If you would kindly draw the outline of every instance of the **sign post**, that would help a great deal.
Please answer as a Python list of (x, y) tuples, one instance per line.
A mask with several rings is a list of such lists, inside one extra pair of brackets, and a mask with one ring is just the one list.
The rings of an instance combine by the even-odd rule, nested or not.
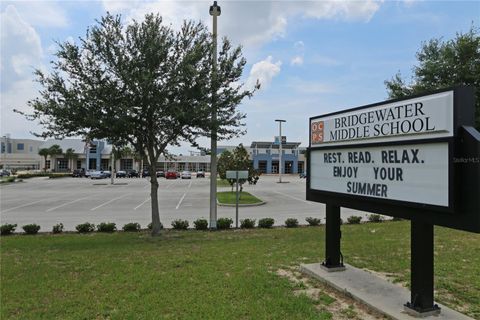
[(468, 87), (460, 87), (402, 99), (393, 100), (310, 118), (310, 145), (308, 149), (307, 200), (326, 203), (326, 253), (323, 267), (330, 271), (344, 270), (340, 247), (340, 206), (411, 220), (411, 300), (404, 305), (406, 312), (421, 316), (437, 314), (441, 311), (433, 301), (434, 279), (434, 244), (433, 240), (434, 224), (462, 230), (480, 233), (480, 135), (473, 126), (475, 107), (473, 89)]
[(238, 225), (239, 215), (238, 210), (239, 212), (238, 206), (239, 208), (239, 192), (238, 188), (239, 184), (239, 179), (248, 179), (248, 171), (244, 170), (240, 171), (237, 170), (233, 171), (228, 170), (227, 172), (226, 170), (226, 178), (229, 179), (235, 179), (236, 183), (236, 227), (238, 230)]

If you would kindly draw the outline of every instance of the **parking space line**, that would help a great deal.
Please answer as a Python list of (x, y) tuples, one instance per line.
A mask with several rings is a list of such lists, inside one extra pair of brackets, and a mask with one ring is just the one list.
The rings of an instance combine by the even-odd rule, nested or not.
[(45, 200), (47, 199), (40, 199), (42, 200), (38, 200), (30, 203), (24, 204), (19, 206), (4, 210), (1, 211), (1, 213), (4, 213), (9, 212), (13, 210), (21, 208), (35, 204)]
[(126, 195), (122, 195), (122, 196), (112, 199), (98, 206), (91, 209), (89, 210), (92, 211), (93, 211), (108, 204), (125, 196)]
[(282, 195), (286, 197), (288, 197), (292, 199), (306, 203), (310, 205), (315, 205), (314, 203), (307, 201), (303, 199), (292, 196), (288, 194), (283, 193), (278, 191), (275, 191), (275, 193)]
[(192, 184), (192, 180), (190, 180), (190, 182), (187, 188), (187, 189), (181, 198), (177, 205), (175, 209), (178, 210), (178, 209), (183, 201), (189, 190)]
[(136, 210), (139, 208), (148, 201), (150, 200), (150, 197), (147, 198), (147, 199), (133, 209)]
[(63, 204), (46, 210), (45, 212), (50, 212), (59, 208), (66, 206), (70, 204), (72, 204), (85, 199), (89, 198), (91, 196), (87, 196), (89, 197), (86, 197), (74, 200)]

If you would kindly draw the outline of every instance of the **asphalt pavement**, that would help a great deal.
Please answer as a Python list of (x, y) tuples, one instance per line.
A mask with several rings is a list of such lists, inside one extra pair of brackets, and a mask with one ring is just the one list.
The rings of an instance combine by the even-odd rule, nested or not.
[[(68, 178), (50, 179), (42, 177), (27, 179), (22, 182), (0, 186), (0, 223), (14, 223), (18, 225), (17, 231), (21, 231), (21, 226), (32, 223), (40, 224), (42, 231), (50, 231), (55, 224), (63, 223), (66, 230), (75, 230), (75, 226), (84, 222), (98, 223), (103, 222), (115, 222), (119, 230), (125, 223), (138, 222), (145, 228), (151, 221), (150, 184), (148, 178), (131, 178), (115, 179), (115, 185), (110, 185), (110, 179), (94, 180), (83, 178)], [(268, 217), (275, 218), (275, 225), (283, 225), (286, 218), (297, 218), (300, 224), (307, 224), (304, 218), (311, 217), (321, 218), (324, 224), (325, 212), (325, 205), (305, 200), (305, 179), (300, 179), (297, 175), (283, 176), (282, 180), (288, 183), (278, 183), (278, 177), (263, 175), (255, 186), (246, 184), (244, 189), (265, 201), (264, 205), (252, 207), (240, 207), (239, 212), (239, 219), (249, 218), (258, 219)], [(174, 219), (187, 219), (193, 228), (193, 221), (199, 218), (209, 219), (209, 177), (201, 178), (169, 180), (159, 178), (158, 200), (160, 211), (160, 218), (165, 227), (169, 227)], [(235, 220), (235, 208), (218, 206), (218, 217), (229, 217)], [(350, 215), (360, 215), (365, 217), (365, 213), (342, 208), (342, 215), (344, 219)], [(231, 188), (217, 188), (221, 192)]]

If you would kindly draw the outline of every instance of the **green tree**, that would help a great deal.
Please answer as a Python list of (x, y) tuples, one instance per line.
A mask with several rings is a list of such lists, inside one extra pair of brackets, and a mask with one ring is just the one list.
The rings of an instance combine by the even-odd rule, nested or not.
[[(179, 31), (174, 31), (171, 26), (163, 24), (160, 16), (148, 13), (143, 21), (134, 21), (127, 25), (122, 24), (121, 17), (108, 14), (88, 30), (85, 38), (81, 38), (78, 45), (68, 42), (60, 43), (56, 61), (52, 63), (53, 71), (49, 74), (36, 70), (37, 80), (43, 88), (39, 98), (27, 102), (34, 112), (25, 115), (28, 119), (37, 120), (45, 127), (44, 132), (37, 134), (42, 137), (59, 136), (84, 136), (90, 139), (107, 139), (115, 145), (130, 144), (150, 168), (150, 172), (154, 173), (157, 160), (169, 145), (177, 145), (182, 141), (186, 141), (197, 147), (196, 138), (202, 135), (209, 136), (213, 128), (218, 134), (218, 139), (227, 139), (244, 133), (242, 128), (245, 115), (236, 110), (239, 103), (246, 97), (251, 97), (254, 90), (246, 90), (240, 80), (246, 61), (242, 56), (241, 47), (233, 48), (228, 40), (224, 39), (220, 46), (216, 73), (212, 70), (213, 48), (211, 35), (202, 23), (184, 22)], [(152, 235), (161, 232), (158, 202), (158, 183), (156, 175), (152, 173), (151, 180)], [(217, 121), (212, 121), (211, 104), (214, 100), (217, 112)]]
[(39, 155), (44, 157), (44, 172), (46, 172), (46, 165), (47, 159), (50, 154), (49, 148), (42, 148), (40, 149), (39, 149), (38, 153)]
[(68, 148), (65, 152), (65, 157), (68, 161), (68, 166), (71, 171), (73, 168), (73, 166), (72, 161), (77, 158), (77, 154), (76, 156), (74, 149), (70, 148)]
[(53, 163), (54, 172), (55, 171), (57, 166), (55, 164), (56, 157), (63, 154), (63, 151), (59, 145), (55, 144), (48, 148), (50, 157), (51, 157), (51, 167)]
[(469, 85), (474, 87), (476, 91), (476, 128), (480, 130), (480, 35), (478, 30), (472, 26), (468, 33), (457, 33), (455, 38), (447, 41), (440, 39), (431, 39), (430, 41), (422, 43), (421, 49), (417, 52), (416, 57), (418, 61), (418, 65), (413, 67), (413, 75), (411, 83), (408, 85), (399, 72), (390, 80), (384, 81), (390, 98), (400, 98), (414, 94), (418, 94), (432, 90), (461, 85)]
[(239, 179), (240, 191), (243, 191), (243, 184), (247, 182), (256, 184), (259, 178), (259, 174), (257, 170), (254, 169), (248, 153), (243, 144), (241, 144), (231, 152), (227, 150), (222, 153), (219, 158), (218, 163), (218, 172), (221, 179), (225, 179), (230, 183), (233, 192), (233, 187), (235, 183), (235, 179), (227, 179), (226, 176), (226, 170), (244, 170), (249, 172), (248, 179)]

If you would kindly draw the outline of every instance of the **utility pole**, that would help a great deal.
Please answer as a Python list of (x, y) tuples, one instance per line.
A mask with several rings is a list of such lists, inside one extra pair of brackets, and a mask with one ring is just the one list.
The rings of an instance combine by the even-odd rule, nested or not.
[(286, 122), (286, 120), (284, 120), (276, 119), (278, 120), (274, 120), (279, 123), (279, 181), (277, 182), (282, 183), (282, 169), (283, 165), (282, 164), (282, 130), (281, 128), (282, 122)]
[(217, 205), (216, 201), (217, 199), (216, 195), (217, 191), (217, 126), (216, 121), (217, 121), (216, 98), (216, 81), (217, 59), (217, 18), (221, 13), (221, 8), (217, 5), (217, 1), (214, 1), (213, 5), (210, 7), (209, 12), (213, 19), (213, 27), (212, 36), (213, 40), (212, 71), (212, 117), (211, 146), (211, 158), (210, 191), (210, 229), (217, 229)]

